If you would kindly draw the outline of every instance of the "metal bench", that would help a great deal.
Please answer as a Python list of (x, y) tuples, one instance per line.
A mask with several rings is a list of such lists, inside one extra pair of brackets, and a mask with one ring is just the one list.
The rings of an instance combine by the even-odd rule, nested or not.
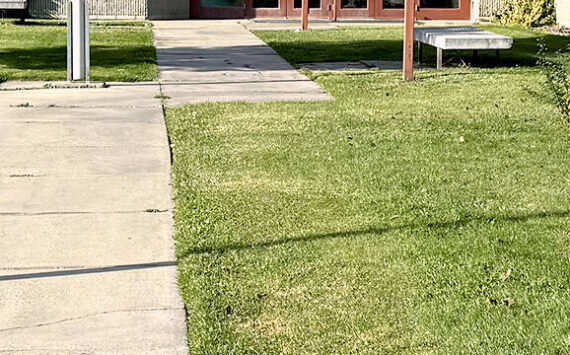
[(420, 63), (422, 61), (423, 49), (423, 45), (426, 44), (435, 47), (437, 51), (437, 69), (442, 69), (443, 65), (443, 50), (453, 50), (457, 51), (466, 50), (470, 50), (474, 52), (474, 56), (477, 56), (478, 51), (483, 50), (495, 50), (498, 56), (500, 50), (510, 50), (513, 45), (513, 40), (511, 37), (500, 35), (473, 27), (441, 27), (437, 28), (420, 28), (415, 30), (414, 40), (418, 42), (418, 58)]

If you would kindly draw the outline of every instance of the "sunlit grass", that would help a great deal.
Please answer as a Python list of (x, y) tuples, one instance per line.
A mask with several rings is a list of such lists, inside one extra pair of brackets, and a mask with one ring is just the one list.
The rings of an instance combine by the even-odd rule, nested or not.
[[(65, 80), (67, 67), (66, 61), (67, 49), (67, 30), (63, 22), (52, 21), (42, 21), (26, 25), (18, 25), (11, 22), (0, 23), (0, 77), (4, 80)], [(141, 23), (130, 23), (120, 24), (112, 22), (107, 25), (103, 23), (95, 23), (91, 28), (91, 79), (95, 81), (147, 81), (156, 79), (158, 75), (152, 30), (149, 24)]]
[[(167, 122), (173, 145), (176, 233), (181, 292), (188, 311), (189, 341), (194, 354), (303, 354), (460, 353), (505, 354), (566, 353), (570, 346), (570, 127), (564, 124), (537, 68), (516, 67), (492, 69), (454, 69), (419, 72), (416, 83), (401, 82), (399, 73), (373, 71), (342, 74), (315, 74), (311, 76), (337, 99), (331, 103), (205, 104), (167, 110)], [(298, 58), (312, 58), (310, 45)]]

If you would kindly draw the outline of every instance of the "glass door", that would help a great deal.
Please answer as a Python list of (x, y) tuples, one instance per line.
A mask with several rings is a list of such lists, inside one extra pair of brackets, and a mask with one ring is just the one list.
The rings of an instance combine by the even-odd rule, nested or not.
[[(471, 0), (420, 0), (420, 9), (418, 13), (418, 20), (469, 20), (471, 13)], [(386, 19), (403, 19), (404, 0), (379, 0), (379, 6), (376, 17)]]
[[(309, 0), (309, 18), (318, 19), (325, 19), (329, 18), (330, 14), (332, 13), (334, 0)], [(302, 11), (302, 0), (287, 0), (287, 19), (301, 19)]]
[(197, 0), (193, 3), (196, 3), (200, 6), (191, 6), (191, 17), (195, 18), (212, 19), (221, 19), (244, 18), (246, 13), (246, 4), (244, 0)]
[(286, 0), (246, 0), (246, 18), (265, 17), (286, 17)]
[(338, 18), (373, 18), (374, 16), (375, 0), (335, 0), (339, 3), (338, 14)]

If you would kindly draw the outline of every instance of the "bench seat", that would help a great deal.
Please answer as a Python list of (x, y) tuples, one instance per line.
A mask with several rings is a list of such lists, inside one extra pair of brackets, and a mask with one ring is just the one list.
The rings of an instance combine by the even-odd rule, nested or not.
[(471, 50), (475, 51), (484, 50), (508, 50), (512, 48), (513, 44), (513, 40), (511, 37), (500, 35), (473, 27), (440, 27), (436, 28), (419, 28), (415, 30), (414, 39), (418, 42), (421, 56), (421, 45), (426, 44), (437, 48), (437, 66), (440, 70), (442, 66), (443, 50)]
[(28, 1), (26, 0), (0, 0), (0, 10), (26, 10), (28, 6)]

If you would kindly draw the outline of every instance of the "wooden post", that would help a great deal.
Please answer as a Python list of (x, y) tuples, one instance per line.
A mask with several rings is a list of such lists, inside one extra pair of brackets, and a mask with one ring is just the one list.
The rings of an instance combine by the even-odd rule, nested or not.
[(332, 20), (336, 22), (338, 19), (338, 2), (337, 0), (333, 0), (332, 5)]
[(404, 25), (405, 29), (404, 38), (403, 69), (404, 75), (404, 80), (410, 81), (414, 79), (413, 67), (414, 57), (414, 32), (416, 5), (416, 0), (405, 0), (405, 4)]
[(307, 31), (308, 29), (309, 6), (309, 0), (302, 0), (302, 31)]

